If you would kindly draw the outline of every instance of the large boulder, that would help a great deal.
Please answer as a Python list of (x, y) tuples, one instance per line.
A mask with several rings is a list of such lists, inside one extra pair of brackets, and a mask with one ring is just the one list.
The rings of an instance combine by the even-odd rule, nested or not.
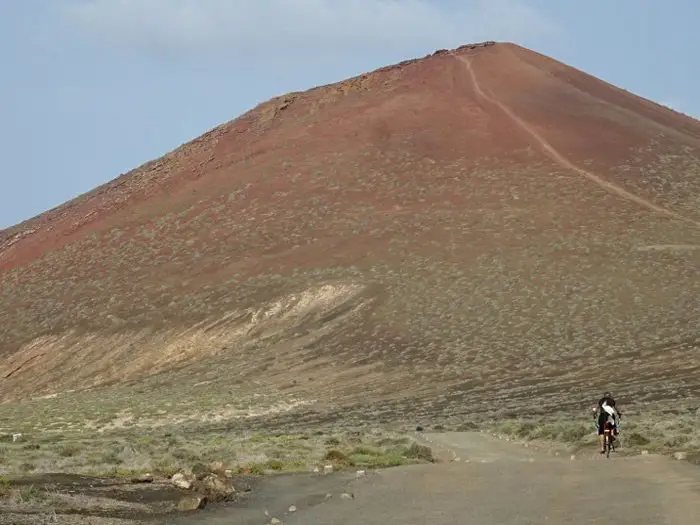
[(206, 497), (198, 494), (187, 494), (181, 498), (177, 504), (176, 508), (181, 511), (188, 511), (199, 510), (203, 509), (206, 505), (208, 501)]
[(188, 490), (192, 488), (196, 479), (194, 475), (183, 472), (178, 472), (171, 477), (171, 483), (176, 487), (186, 490)]
[(210, 473), (195, 484), (197, 491), (205, 494), (213, 501), (221, 501), (226, 499), (235, 493), (235, 489), (231, 482), (231, 480), (223, 475), (215, 473)]

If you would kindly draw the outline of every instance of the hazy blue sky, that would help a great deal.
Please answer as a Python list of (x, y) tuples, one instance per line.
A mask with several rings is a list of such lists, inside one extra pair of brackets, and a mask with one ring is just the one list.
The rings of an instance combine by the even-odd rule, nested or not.
[(273, 96), (334, 81), (407, 58), (422, 56), (440, 48), (489, 39), (515, 41), (586, 71), (633, 92), (700, 117), (700, 58), (699, 0), (654, 1), (650, 0), (73, 0), (0, 0), (0, 228), (6, 227), (59, 204), (172, 149)]

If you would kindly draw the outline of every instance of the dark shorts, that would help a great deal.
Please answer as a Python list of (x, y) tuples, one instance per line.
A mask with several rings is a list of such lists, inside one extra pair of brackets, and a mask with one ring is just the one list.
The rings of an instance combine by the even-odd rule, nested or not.
[[(604, 432), (607, 420), (607, 416), (598, 419), (598, 435), (604, 435)], [(613, 435), (617, 434), (617, 430), (615, 426), (613, 426)]]

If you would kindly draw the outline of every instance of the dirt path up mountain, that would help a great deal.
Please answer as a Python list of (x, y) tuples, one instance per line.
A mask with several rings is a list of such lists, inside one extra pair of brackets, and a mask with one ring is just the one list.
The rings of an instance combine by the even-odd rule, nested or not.
[[(273, 517), (288, 525), (404, 525), (408, 523), (438, 525), (524, 525), (548, 523), (559, 525), (588, 525), (614, 523), (618, 525), (688, 525), (700, 522), (700, 469), (689, 464), (653, 456), (612, 457), (608, 459), (592, 453), (573, 460), (568, 456), (557, 457), (479, 433), (446, 433), (426, 436), (436, 447), (451, 450), (461, 459), (457, 462), (389, 469), (358, 478), (316, 476), (315, 481), (304, 475), (297, 485), (292, 478), (283, 478), (277, 486), (271, 483), (267, 490), (278, 493), (259, 496), (269, 510), (273, 500), (284, 501), (276, 513), (263, 514), (265, 509), (248, 506), (244, 513), (235, 509), (228, 509), (187, 522), (211, 525), (245, 523), (270, 523)], [(291, 504), (296, 504), (296, 512), (283, 512)]]
[(700, 228), (700, 222), (655, 204), (608, 181), (593, 173), (576, 166), (565, 157), (555, 148), (533, 127), (519, 116), (507, 105), (485, 91), (479, 83), (476, 73), (468, 56), (459, 56), (456, 58), (464, 64), (470, 76), (476, 95), (483, 100), (497, 107), (504, 113), (523, 131), (528, 135), (534, 143), (544, 151), (547, 155), (564, 168), (571, 170), (585, 177), (608, 191), (638, 204), (648, 209), (678, 220), (686, 221)]

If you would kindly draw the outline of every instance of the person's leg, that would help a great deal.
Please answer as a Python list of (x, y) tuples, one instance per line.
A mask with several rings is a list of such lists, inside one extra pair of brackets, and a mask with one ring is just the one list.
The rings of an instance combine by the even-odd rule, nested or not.
[(605, 452), (604, 433), (604, 422), (602, 422), (599, 418), (598, 423), (598, 431), (600, 447), (600, 452), (603, 453)]

